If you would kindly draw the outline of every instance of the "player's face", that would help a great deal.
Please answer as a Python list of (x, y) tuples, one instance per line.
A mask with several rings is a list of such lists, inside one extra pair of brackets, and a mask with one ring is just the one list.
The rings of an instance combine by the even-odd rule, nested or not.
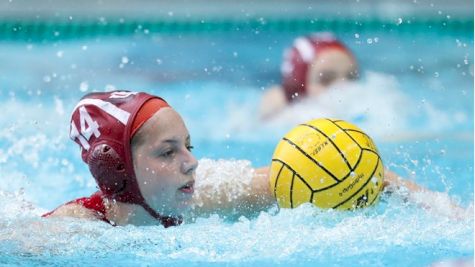
[(191, 152), (190, 136), (186, 127), (182, 119), (178, 113), (171, 108), (164, 108), (160, 110), (141, 127), (134, 138), (132, 151), (134, 167), (140, 190), (149, 205), (163, 215), (172, 216), (177, 216), (183, 213), (186, 209), (190, 207), (194, 188), (195, 171), (198, 165), (197, 161)]
[(334, 84), (340, 82), (357, 80), (358, 76), (358, 70), (357, 65), (353, 57), (352, 57), (347, 53), (339, 49), (329, 48), (327, 50), (321, 51), (309, 66), (307, 77), (307, 84), (308, 94), (311, 96), (320, 94)]

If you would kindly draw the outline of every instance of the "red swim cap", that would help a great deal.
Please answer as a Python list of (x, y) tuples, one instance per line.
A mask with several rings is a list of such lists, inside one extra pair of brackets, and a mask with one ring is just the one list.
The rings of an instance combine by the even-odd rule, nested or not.
[(283, 79), (282, 84), (286, 98), (289, 103), (301, 98), (307, 94), (307, 72), (312, 61), (316, 58), (318, 54), (327, 49), (339, 49), (353, 57), (352, 53), (330, 33), (318, 33), (312, 35), (296, 38), (292, 47), (284, 52), (284, 60), (281, 67), (281, 71)]
[(88, 166), (100, 189), (106, 197), (122, 202), (141, 205), (150, 215), (161, 221), (165, 227), (178, 224), (182, 221), (178, 218), (166, 217), (159, 214), (147, 204), (141, 193), (137, 182), (133, 165), (131, 149), (131, 140), (133, 136), (143, 124), (161, 108), (170, 106), (163, 99), (142, 92), (114, 91), (113, 92), (93, 93), (84, 96), (76, 106), (72, 114), (70, 129), (70, 138), (80, 145), (82, 158)]

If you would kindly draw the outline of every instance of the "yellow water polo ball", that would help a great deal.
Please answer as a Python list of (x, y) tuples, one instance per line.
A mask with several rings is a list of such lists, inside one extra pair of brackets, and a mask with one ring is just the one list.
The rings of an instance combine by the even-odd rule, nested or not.
[(351, 210), (372, 205), (377, 202), (383, 187), (384, 167), (376, 146), (370, 137), (360, 129), (351, 123), (342, 120), (328, 119), (316, 119), (297, 126), (287, 133), (278, 144), (273, 155), (270, 172), (270, 187), (281, 208), (294, 208), (303, 203), (311, 203), (320, 208), (326, 209)]

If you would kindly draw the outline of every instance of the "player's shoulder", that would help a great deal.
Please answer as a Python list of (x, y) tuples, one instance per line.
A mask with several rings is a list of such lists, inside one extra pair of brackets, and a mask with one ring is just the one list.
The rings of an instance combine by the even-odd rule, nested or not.
[(281, 110), (286, 106), (287, 102), (283, 89), (278, 85), (269, 88), (264, 91), (261, 102), (260, 111), (261, 117), (264, 118), (270, 117)]
[(92, 210), (85, 207), (79, 204), (75, 203), (68, 203), (59, 207), (51, 213), (48, 217), (69, 217), (87, 219), (95, 219), (97, 218), (95, 214)]

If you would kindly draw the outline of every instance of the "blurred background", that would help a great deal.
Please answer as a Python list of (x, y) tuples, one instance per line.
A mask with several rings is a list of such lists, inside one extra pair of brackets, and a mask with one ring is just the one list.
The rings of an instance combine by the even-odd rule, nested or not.
[(43, 1), (13, 0), (5, 0), (0, 4), (2, 18), (50, 18), (67, 19), (72, 16), (95, 18), (99, 16), (144, 19), (169, 18), (170, 17), (203, 19), (203, 16), (208, 18), (247, 19), (255, 17), (264, 16), (295, 18), (295, 17), (315, 19), (324, 15), (328, 17), (336, 15), (355, 18), (360, 17), (398, 18), (402, 16), (438, 16), (440, 11), (456, 17), (466, 16), (470, 17), (473, 12), (473, 1), (459, 0), (449, 1), (437, 0), (415, 0), (411, 1), (379, 0), (334, 0), (330, 1), (314, 0), (298, 0), (294, 1), (282, 0), (242, 1), (234, 3), (227, 1), (200, 0), (194, 1), (164, 1), (140, 0), (136, 1), (116, 0), (105, 0), (101, 1), (87, 0), (79, 2), (75, 1), (47, 0)]

